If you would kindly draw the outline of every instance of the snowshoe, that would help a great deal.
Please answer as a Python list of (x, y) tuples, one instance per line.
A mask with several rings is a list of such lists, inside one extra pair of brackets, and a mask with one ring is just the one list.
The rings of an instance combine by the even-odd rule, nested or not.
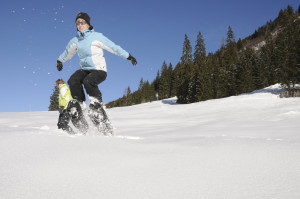
[(60, 129), (61, 129), (69, 134), (75, 134), (75, 132), (73, 130), (68, 124), (70, 120), (70, 117), (66, 110), (63, 110), (61, 114), (59, 116), (59, 120), (57, 125), (59, 130)]
[(62, 130), (66, 131), (68, 134), (72, 134), (72, 135), (77, 133), (75, 132), (74, 132), (72, 128), (69, 126), (68, 126)]
[(80, 104), (76, 99), (75, 101), (74, 99), (70, 101), (68, 105), (68, 109), (72, 124), (81, 132), (85, 134), (86, 134), (87, 131), (89, 127), (88, 128), (88, 124), (85, 118), (84, 117), (83, 112), (81, 108)]
[(68, 125), (67, 126), (61, 127), (59, 125), (58, 129), (61, 129), (69, 134), (76, 134), (76, 132), (74, 132), (72, 128)]
[(113, 134), (113, 128), (103, 107), (102, 103), (96, 102), (91, 104), (90, 104), (88, 112), (88, 114), (91, 120), (96, 127), (97, 127), (98, 131), (102, 133), (106, 136), (112, 136)]

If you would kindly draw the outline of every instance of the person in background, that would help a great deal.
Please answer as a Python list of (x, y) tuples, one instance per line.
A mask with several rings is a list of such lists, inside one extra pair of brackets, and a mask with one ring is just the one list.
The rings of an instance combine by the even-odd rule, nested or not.
[(76, 36), (70, 40), (64, 52), (58, 57), (56, 66), (58, 71), (60, 71), (64, 68), (62, 63), (72, 58), (77, 51), (80, 61), (80, 69), (74, 72), (68, 81), (73, 99), (70, 103), (70, 107), (77, 107), (77, 112), (79, 117), (83, 117), (81, 107), (77, 104), (81, 104), (86, 100), (83, 88), (84, 87), (88, 96), (89, 96), (90, 102), (88, 114), (94, 124), (97, 126), (98, 130), (105, 134), (112, 133), (112, 127), (103, 106), (102, 99), (102, 95), (98, 87), (98, 85), (106, 79), (107, 75), (107, 67), (105, 59), (103, 55), (105, 50), (110, 52), (130, 61), (135, 66), (138, 64), (135, 58), (122, 48), (110, 40), (101, 33), (94, 31), (93, 27), (90, 23), (90, 18), (88, 14), (83, 12), (79, 12), (76, 17), (75, 21), (75, 25), (77, 29), (77, 36)]
[(64, 80), (60, 79), (58, 79), (55, 83), (56, 85), (59, 89), (59, 115), (58, 124), (57, 122), (58, 129), (61, 129), (71, 134), (74, 134), (74, 132), (72, 128), (68, 125), (70, 120), (70, 118), (67, 107), (68, 107), (69, 102), (72, 100), (72, 97), (69, 89), (65, 83)]

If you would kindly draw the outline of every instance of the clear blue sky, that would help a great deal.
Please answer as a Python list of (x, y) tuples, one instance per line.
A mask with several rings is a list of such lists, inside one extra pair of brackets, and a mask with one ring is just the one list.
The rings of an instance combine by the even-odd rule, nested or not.
[(296, 10), (300, 4), (299, 0), (254, 0), (250, 1), (234, 0), (212, 0), (208, 1), (194, 0), (153, 0), (149, 1), (137, 0), (104, 0), (75, 0), (69, 1), (61, 0), (43, 1), (39, 0), (25, 1), (10, 0), (1, 4), (0, 13), (2, 30), (1, 31), (1, 69), (0, 76), (1, 94), (0, 112), (47, 111), (55, 80), (62, 78), (67, 81), (71, 74), (79, 68), (79, 63), (77, 54), (70, 60), (64, 64), (64, 68), (60, 73), (56, 69), (56, 60), (63, 51), (69, 41), (76, 33), (75, 18), (78, 11), (87, 12), (91, 18), (91, 24), (97, 32), (101, 32), (106, 36), (132, 54), (138, 60), (138, 67), (131, 66), (130, 62), (108, 52), (105, 52), (108, 70), (108, 77), (99, 87), (102, 92), (104, 103), (109, 102), (123, 96), (124, 92), (129, 85), (133, 92), (138, 88), (140, 79), (152, 81), (162, 66), (163, 61), (176, 65), (180, 59), (185, 34), (187, 34), (194, 48), (196, 37), (199, 31), (203, 34), (207, 52), (214, 52), (220, 48), (222, 39), (226, 37), (228, 26), (232, 27), (236, 40), (249, 36), (260, 26), (264, 25), (268, 21), (276, 18), (280, 10), (290, 5)]

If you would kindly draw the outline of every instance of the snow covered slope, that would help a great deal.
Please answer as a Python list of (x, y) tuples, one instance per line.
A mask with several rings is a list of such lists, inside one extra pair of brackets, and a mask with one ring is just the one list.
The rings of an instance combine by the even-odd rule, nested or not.
[(210, 199), (246, 199), (261, 198), (280, 199), (284, 198), (295, 199), (300, 198), (300, 98), (292, 98), (282, 99), (278, 97), (280, 89), (278, 84), (258, 91), (238, 96), (186, 105), (177, 105), (174, 99), (170, 99), (128, 107), (108, 109), (116, 133), (116, 137), (102, 137), (92, 127), (87, 136), (79, 135), (71, 136), (57, 129), (56, 125), (58, 116), (58, 112), (0, 113), (0, 198), (29, 198), (55, 199), (59, 198), (86, 199), (104, 198), (155, 199), (197, 199), (201, 198)]

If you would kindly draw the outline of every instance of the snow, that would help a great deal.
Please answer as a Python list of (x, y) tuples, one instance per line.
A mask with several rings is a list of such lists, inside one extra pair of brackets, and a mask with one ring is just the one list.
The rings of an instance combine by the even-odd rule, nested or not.
[(175, 98), (128, 107), (107, 109), (117, 134), (113, 137), (104, 137), (91, 128), (87, 135), (69, 135), (57, 129), (58, 112), (0, 113), (0, 198), (29, 198), (55, 199), (60, 198), (104, 198), (155, 199), (160, 198), (181, 199), (185, 198), (194, 199), (204, 198), (211, 199), (227, 198), (232, 199), (246, 199), (261, 198), (280, 199), (284, 198), (295, 199), (300, 198), (300, 122), (300, 98), (278, 98), (280, 90), (279, 84), (264, 89), (242, 95), (185, 105), (178, 105)]
[(266, 43), (267, 42), (264, 41), (260, 42), (254, 46), (252, 48), (256, 51), (260, 50)]

